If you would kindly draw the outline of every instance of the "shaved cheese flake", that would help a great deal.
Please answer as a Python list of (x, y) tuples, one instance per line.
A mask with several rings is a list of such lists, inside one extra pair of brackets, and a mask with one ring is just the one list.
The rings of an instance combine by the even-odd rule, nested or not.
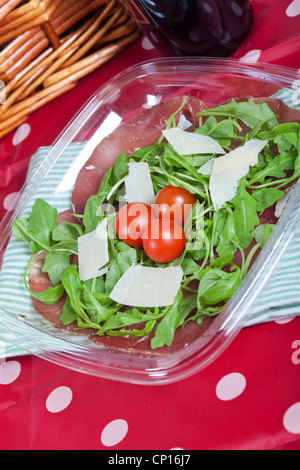
[(192, 123), (188, 120), (187, 119), (183, 114), (181, 114), (178, 122), (177, 127), (183, 130), (185, 130), (192, 126)]
[(204, 164), (197, 170), (198, 173), (204, 175), (211, 175), (213, 167), (213, 165), (215, 158), (212, 158), (209, 160)]
[(214, 159), (212, 171), (210, 179), (210, 192), (215, 211), (221, 208), (225, 202), (230, 201), (235, 195), (238, 187), (239, 181), (242, 177), (246, 176), (249, 171), (250, 166), (253, 166), (258, 163), (258, 155), (269, 142), (265, 140), (253, 139), (241, 146), (223, 156)]
[(224, 154), (225, 152), (218, 142), (208, 136), (203, 135), (185, 131), (177, 127), (168, 129), (162, 131), (164, 136), (172, 146), (175, 150), (175, 151), (181, 155), (200, 154), (215, 153), (220, 154)]
[(125, 196), (127, 203), (138, 202), (144, 203), (150, 205), (154, 203), (155, 199), (155, 195), (148, 163), (146, 162), (131, 162), (133, 163), (128, 163), (129, 173), (125, 180)]
[(173, 304), (175, 297), (179, 291), (183, 275), (182, 267), (176, 266), (163, 268), (149, 267), (138, 265), (134, 265), (129, 268), (118, 281), (110, 295), (111, 299), (123, 305), (148, 308), (169, 306)]
[(107, 230), (107, 219), (104, 219), (95, 230), (78, 238), (78, 258), (79, 278), (83, 281), (99, 277), (107, 272), (107, 268), (101, 269), (109, 260)]
[(292, 191), (288, 191), (276, 202), (275, 211), (275, 216), (278, 218), (280, 218), (285, 209), (289, 199), (292, 193)]

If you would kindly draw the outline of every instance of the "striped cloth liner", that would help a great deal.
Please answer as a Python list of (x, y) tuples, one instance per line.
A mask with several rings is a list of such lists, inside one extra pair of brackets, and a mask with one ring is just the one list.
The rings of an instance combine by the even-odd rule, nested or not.
[[(53, 336), (53, 330), (49, 324), (49, 335), (45, 326), (39, 331), (40, 318), (32, 309), (30, 297), (24, 286), (23, 275), (26, 266), (31, 254), (26, 243), (12, 237), (6, 250), (0, 275), (0, 359), (2, 358), (35, 352), (35, 343), (37, 347), (36, 352), (43, 350), (70, 350), (70, 346), (60, 339)], [(243, 325), (248, 326), (260, 323), (289, 317), (300, 314), (300, 227), (295, 235), (284, 257), (278, 264), (272, 276), (264, 287), (263, 294), (252, 306), (251, 311)], [(41, 198), (61, 212), (70, 208), (70, 199), (73, 187), (68, 187), (58, 192), (60, 185), (67, 171), (80, 153), (86, 151), (86, 143), (71, 143), (50, 169), (34, 195), (34, 197), (22, 215), (26, 218), (30, 214), (32, 206), (36, 198)], [(27, 182), (31, 181), (35, 173), (49, 153), (49, 147), (41, 147), (32, 158), (27, 177)], [(300, 106), (299, 88), (292, 93), (288, 90), (283, 90), (276, 96), (284, 100), (289, 106), (296, 107)], [(20, 319), (26, 318), (26, 323)], [(26, 188), (23, 196), (26, 197)], [(33, 334), (32, 327), (36, 328)]]
[[(244, 327), (260, 323), (282, 319), (295, 316), (300, 314), (300, 226), (296, 230), (292, 240), (283, 257), (276, 266), (276, 269), (271, 278), (264, 287), (263, 295), (254, 304), (251, 309), (250, 315), (244, 323)], [(289, 106), (295, 108), (300, 108), (300, 90), (299, 81), (295, 81), (294, 92), (289, 89), (283, 89), (273, 96), (283, 100)]]
[[(12, 237), (6, 249), (0, 274), (0, 358), (24, 354), (27, 350), (31, 351), (33, 346), (32, 342), (41, 343), (47, 349), (62, 349), (64, 345), (61, 341), (39, 331), (40, 320), (33, 310), (30, 297), (24, 286), (23, 277), (25, 269), (31, 255), (27, 243)], [(73, 187), (71, 186), (61, 191), (57, 191), (65, 175), (80, 152), (85, 150), (86, 143), (71, 143), (62, 156), (57, 160), (41, 183), (34, 197), (21, 215), (28, 218), (35, 200), (40, 197), (57, 209), (58, 213), (70, 209), (70, 200)], [(26, 182), (29, 184), (49, 153), (49, 147), (41, 147), (32, 158), (28, 171)], [(25, 318), (31, 326), (17, 320), (18, 317)], [(36, 329), (33, 336), (32, 329), (36, 323)], [(26, 196), (26, 184), (23, 196), (25, 200)], [(10, 314), (16, 315), (14, 319)], [(51, 333), (51, 327), (48, 332)]]

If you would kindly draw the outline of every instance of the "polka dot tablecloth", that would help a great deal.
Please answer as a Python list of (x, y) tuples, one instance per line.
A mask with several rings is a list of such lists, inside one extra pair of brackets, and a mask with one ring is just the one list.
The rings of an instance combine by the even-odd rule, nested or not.
[[(193, 450), (240, 449), (300, 449), (300, 317), (245, 328), (222, 355), (204, 370), (187, 379), (170, 385), (144, 386), (117, 382), (81, 374), (30, 355), (3, 358), (0, 362), (0, 449), (109, 450), (111, 456), (120, 451), (157, 450), (182, 450), (186, 452)], [(5, 215), (24, 181), (31, 155), (41, 146), (50, 145), (76, 112), (99, 87), (118, 72), (138, 62), (160, 56), (147, 39), (142, 36), (136, 43), (107, 64), (79, 82), (76, 88), (39, 110), (15, 131), (0, 141), (0, 218)], [(255, 23), (252, 32), (233, 57), (243, 61), (260, 61), (289, 66), (300, 70), (300, 0), (253, 0)], [(6, 346), (0, 339), (0, 347), (4, 351)]]

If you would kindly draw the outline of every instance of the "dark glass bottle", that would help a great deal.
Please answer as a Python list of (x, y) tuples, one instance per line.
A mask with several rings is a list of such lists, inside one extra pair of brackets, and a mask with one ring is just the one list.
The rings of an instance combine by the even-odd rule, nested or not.
[(248, 35), (253, 23), (253, 12), (250, 0), (122, 0), (139, 23), (143, 31), (162, 55), (167, 56), (200, 56), (223, 57), (227, 56), (234, 52)]

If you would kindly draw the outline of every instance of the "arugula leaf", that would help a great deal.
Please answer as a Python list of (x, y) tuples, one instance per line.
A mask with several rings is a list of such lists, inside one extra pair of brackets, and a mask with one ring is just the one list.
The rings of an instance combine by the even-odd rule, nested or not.
[(203, 276), (200, 281), (198, 291), (198, 310), (201, 306), (214, 305), (227, 300), (232, 296), (237, 289), (241, 282), (240, 269), (235, 265), (235, 271), (229, 273), (219, 269), (208, 268)]
[(80, 236), (83, 234), (83, 228), (80, 224), (71, 223), (67, 221), (63, 221), (57, 226), (56, 226), (52, 232), (52, 237), (54, 241), (61, 241), (76, 240)]
[(260, 223), (256, 210), (257, 202), (247, 191), (245, 187), (246, 183), (246, 179), (244, 176), (240, 181), (239, 187), (235, 196), (231, 201), (234, 208), (233, 215), (233, 220), (235, 231), (236, 236), (239, 240), (239, 244), (244, 250), (247, 249), (253, 239), (254, 235), (254, 227)]
[(14, 235), (14, 236), (20, 240), (28, 242), (29, 247), (33, 253), (40, 251), (40, 249), (44, 249), (48, 250), (49, 248), (48, 246), (43, 244), (38, 240), (30, 229), (26, 218), (17, 218), (12, 225), (12, 231)]
[(82, 328), (88, 328), (99, 329), (99, 325), (95, 324), (90, 318), (86, 312), (82, 300), (82, 285), (81, 281), (79, 277), (78, 270), (76, 265), (72, 265), (65, 269), (61, 276), (61, 281), (70, 300), (70, 305), (77, 315), (76, 319), (79, 327)]
[(256, 242), (262, 247), (266, 244), (269, 238), (275, 227), (275, 225), (273, 224), (261, 224), (255, 228), (254, 233)]
[(278, 125), (278, 123), (275, 115), (269, 106), (265, 103), (258, 104), (251, 101), (237, 102), (233, 98), (231, 102), (200, 112), (198, 116), (205, 116), (216, 115), (220, 117), (230, 117), (244, 122), (244, 124), (252, 129), (260, 126), (262, 130), (271, 130), (274, 126)]
[(121, 276), (120, 269), (116, 260), (112, 259), (106, 276), (105, 285), (106, 292), (110, 293), (120, 278)]
[[(177, 321), (177, 328), (180, 326), (184, 325), (189, 317), (192, 313), (194, 311), (196, 311), (197, 307), (197, 294), (192, 294), (182, 299), (180, 306), (180, 309), (178, 313), (179, 313)], [(198, 312), (197, 311), (193, 317), (195, 319), (196, 315), (200, 313)], [(202, 310), (200, 314), (203, 314)]]
[(163, 316), (164, 312), (160, 312), (148, 310), (145, 312), (141, 312), (138, 308), (135, 308), (124, 311), (118, 311), (115, 315), (111, 316), (107, 319), (99, 330), (98, 334), (106, 333), (110, 335), (123, 336), (126, 330), (128, 335), (130, 334), (134, 336), (142, 336), (149, 333), (149, 323), (145, 330), (131, 330), (127, 327), (131, 327), (130, 326), (147, 322), (151, 322), (151, 330), (158, 319)]
[(47, 273), (53, 286), (57, 286), (60, 282), (60, 278), (65, 269), (70, 265), (70, 258), (72, 254), (78, 254), (78, 244), (77, 240), (70, 239), (58, 242), (52, 246), (48, 252), (46, 253), (44, 265), (42, 269), (43, 272)]
[(33, 205), (32, 212), (29, 218), (17, 218), (12, 225), (12, 231), (17, 238), (28, 242), (32, 253), (35, 253), (44, 249), (49, 250), (52, 244), (54, 243), (52, 239), (52, 230), (56, 227), (57, 215), (57, 210), (41, 199), (37, 199)]
[(298, 135), (300, 131), (300, 123), (282, 123), (272, 129), (268, 131), (262, 132), (261, 131), (257, 138), (270, 141), (277, 145), (279, 153), (289, 150), (293, 147), (297, 147)]
[(105, 195), (107, 193), (110, 186), (110, 180), (112, 176), (113, 166), (109, 168), (102, 178), (102, 179), (99, 186), (98, 193), (97, 195), (101, 195), (103, 194)]
[(271, 187), (269, 188), (262, 188), (255, 190), (252, 192), (252, 196), (257, 202), (256, 210), (259, 212), (263, 212), (266, 208), (270, 207), (278, 201), (284, 195), (284, 191), (280, 190), (276, 188)]
[(86, 234), (91, 232), (96, 229), (99, 223), (100, 219), (99, 208), (101, 204), (101, 197), (98, 195), (92, 195), (88, 200), (86, 204), (83, 216), (83, 223), (85, 228), (85, 232)]
[(55, 287), (50, 287), (46, 290), (42, 292), (38, 293), (29, 290), (30, 295), (41, 302), (48, 305), (55, 305), (62, 296), (65, 293), (64, 288), (61, 284)]
[(232, 140), (237, 140), (237, 129), (240, 129), (240, 127), (234, 119), (226, 119), (218, 121), (215, 116), (209, 116), (205, 122), (202, 126), (195, 130), (195, 134), (196, 133), (209, 136), (215, 140), (224, 148), (228, 148), (232, 142)]
[(35, 292), (31, 290), (27, 282), (27, 276), (29, 269), (31, 265), (39, 254), (40, 253), (35, 253), (30, 259), (26, 266), (23, 278), (24, 284), (26, 289), (32, 297), (47, 305), (52, 305), (56, 304), (58, 300), (62, 297), (65, 291), (63, 285), (61, 284), (57, 286), (53, 287), (49, 287), (49, 288), (42, 292)]
[(66, 300), (63, 306), (62, 312), (60, 316), (60, 321), (61, 321), (63, 325), (67, 325), (76, 321), (77, 317), (77, 315), (74, 309), (72, 308), (70, 300), (70, 297), (67, 296)]
[(85, 300), (85, 304), (86, 308), (90, 315), (92, 320), (95, 324), (99, 324), (106, 320), (118, 310), (118, 306), (114, 308), (110, 308), (102, 304), (94, 293), (89, 290), (87, 286), (83, 283), (83, 299)]
[(43, 245), (36, 246), (35, 251), (42, 249), (45, 245), (49, 247), (53, 244), (52, 235), (52, 230), (56, 227), (57, 219), (57, 210), (49, 205), (48, 203), (41, 199), (37, 199), (34, 204), (32, 210), (30, 217), (28, 219), (28, 225), (32, 231), (34, 235)]
[(58, 252), (56, 251), (47, 251), (45, 258), (45, 262), (42, 269), (43, 272), (48, 274), (49, 278), (51, 282), (52, 286), (57, 286), (61, 281), (61, 276), (64, 271), (70, 264), (70, 253), (63, 251)]
[(166, 308), (166, 312), (161, 320), (158, 325), (154, 336), (151, 341), (151, 346), (153, 349), (167, 345), (168, 347), (172, 344), (175, 332), (177, 328), (179, 316), (180, 309), (180, 305), (183, 300), (183, 294), (180, 289), (175, 298), (174, 302), (172, 306)]
[(61, 276), (61, 280), (70, 299), (71, 305), (74, 310), (81, 315), (82, 308), (81, 301), (81, 280), (80, 280), (77, 268), (75, 265), (71, 265), (65, 270)]
[[(141, 337), (146, 336), (150, 334), (154, 328), (156, 323), (156, 320), (150, 320), (148, 321), (147, 321), (144, 328), (142, 329), (127, 329), (123, 328), (116, 330), (108, 330), (107, 333), (110, 336), (131, 336), (135, 338), (137, 337)], [(144, 324), (145, 320), (143, 320)]]
[[(248, 187), (254, 187), (255, 183), (265, 183), (266, 179), (271, 177), (279, 179), (280, 178), (287, 178), (286, 171), (294, 169), (296, 156), (294, 151), (287, 151), (274, 156), (269, 157), (266, 166), (255, 174), (250, 180), (247, 184)], [(273, 182), (270, 184), (274, 184)]]
[(238, 244), (238, 238), (236, 235), (234, 222), (233, 211), (228, 207), (226, 212), (227, 212), (225, 225), (221, 231), (218, 236), (218, 240), (216, 248), (216, 251), (220, 257), (220, 259), (215, 261), (214, 266), (218, 265), (220, 267), (229, 263), (232, 259), (236, 251), (236, 247)]
[(128, 159), (125, 152), (122, 152), (116, 159), (113, 166), (112, 171), (112, 177), (114, 178), (113, 182), (116, 183), (122, 179), (128, 174)]

